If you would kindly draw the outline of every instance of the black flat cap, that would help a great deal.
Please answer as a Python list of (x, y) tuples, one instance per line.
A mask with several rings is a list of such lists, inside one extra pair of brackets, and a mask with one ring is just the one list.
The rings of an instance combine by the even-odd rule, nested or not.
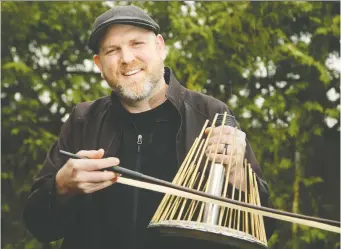
[(112, 24), (125, 24), (132, 25), (147, 29), (152, 31), (156, 34), (158, 34), (160, 29), (158, 24), (140, 8), (135, 6), (117, 6), (111, 9), (110, 9), (97, 17), (94, 23), (91, 35), (88, 42), (88, 46), (96, 53), (98, 53), (99, 47), (99, 43), (105, 32), (108, 26)]

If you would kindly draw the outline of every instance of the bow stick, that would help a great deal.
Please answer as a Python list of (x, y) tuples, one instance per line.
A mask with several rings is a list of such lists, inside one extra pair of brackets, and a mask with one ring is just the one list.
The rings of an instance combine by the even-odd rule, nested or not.
[[(145, 175), (141, 173), (118, 166), (113, 166), (106, 169), (130, 178), (119, 176), (117, 182), (123, 184), (135, 187), (146, 189), (153, 191), (174, 195), (191, 199), (210, 203), (230, 208), (233, 208), (276, 219), (284, 221), (317, 228), (328, 231), (337, 233), (341, 233), (340, 222), (336, 221), (298, 214), (270, 208), (258, 206), (238, 201), (232, 199), (215, 196), (196, 190), (180, 186), (160, 179)], [(72, 153), (60, 150), (60, 153), (75, 159), (85, 158)]]

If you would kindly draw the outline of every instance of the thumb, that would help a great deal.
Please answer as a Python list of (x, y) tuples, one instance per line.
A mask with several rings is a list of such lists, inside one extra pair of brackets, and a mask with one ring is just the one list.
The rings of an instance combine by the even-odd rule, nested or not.
[(77, 155), (91, 159), (101, 159), (104, 155), (104, 151), (102, 148), (98, 150), (82, 150), (77, 153)]

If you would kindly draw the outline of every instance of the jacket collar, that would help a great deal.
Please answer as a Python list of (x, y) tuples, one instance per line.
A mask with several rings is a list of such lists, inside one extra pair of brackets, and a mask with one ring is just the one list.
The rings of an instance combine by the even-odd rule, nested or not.
[[(165, 67), (165, 71), (164, 75), (165, 81), (169, 86), (166, 93), (166, 97), (176, 108), (179, 112), (180, 112), (182, 104), (183, 104), (185, 92), (185, 88), (179, 83), (172, 71), (169, 67)], [(110, 97), (110, 105), (112, 109), (115, 113), (120, 113), (122, 107), (118, 96), (113, 90)]]
[(185, 88), (181, 85), (175, 77), (175, 76), (170, 68), (166, 67), (165, 68), (165, 76), (164, 74), (165, 80), (166, 82), (169, 86), (166, 93), (166, 98), (170, 100), (172, 104), (176, 107), (176, 109), (180, 112), (181, 107), (184, 101), (185, 92)]

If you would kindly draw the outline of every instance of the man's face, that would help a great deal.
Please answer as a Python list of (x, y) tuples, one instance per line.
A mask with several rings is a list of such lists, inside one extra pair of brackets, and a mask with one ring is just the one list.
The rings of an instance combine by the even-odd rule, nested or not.
[(94, 56), (94, 60), (110, 87), (120, 95), (120, 97), (127, 101), (133, 102), (145, 99), (150, 96), (157, 83), (163, 78), (164, 70), (164, 65), (163, 63), (165, 54), (164, 49), (164, 42), (161, 35), (156, 36), (153, 32), (137, 27), (129, 25), (116, 24), (109, 27), (100, 44), (99, 54)]

